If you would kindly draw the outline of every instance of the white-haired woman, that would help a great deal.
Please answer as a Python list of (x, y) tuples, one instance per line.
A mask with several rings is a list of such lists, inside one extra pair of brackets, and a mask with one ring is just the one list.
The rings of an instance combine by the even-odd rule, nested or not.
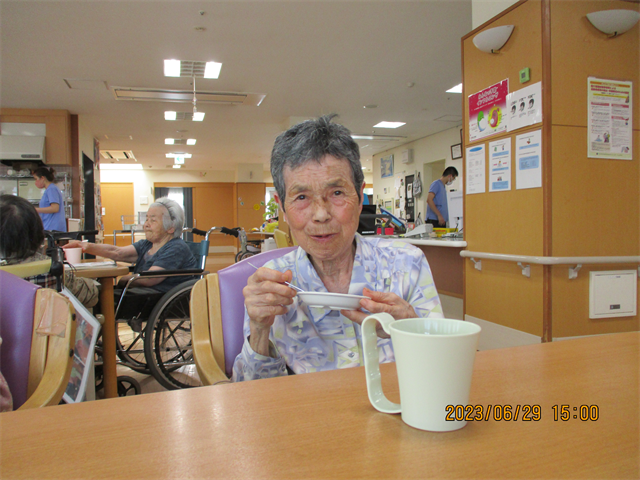
[[(179, 204), (173, 200), (164, 197), (158, 199), (149, 207), (144, 225), (145, 239), (128, 246), (122, 247), (111, 245), (73, 241), (62, 248), (81, 247), (85, 253), (108, 258), (118, 261), (135, 263), (134, 273), (149, 271), (195, 269), (200, 268), (197, 261), (186, 244), (180, 237), (184, 220), (184, 213)], [(174, 276), (170, 277), (140, 278), (133, 283), (137, 287), (149, 287), (160, 292), (164, 292), (193, 277)], [(127, 275), (120, 280), (119, 285), (124, 286), (131, 276)]]

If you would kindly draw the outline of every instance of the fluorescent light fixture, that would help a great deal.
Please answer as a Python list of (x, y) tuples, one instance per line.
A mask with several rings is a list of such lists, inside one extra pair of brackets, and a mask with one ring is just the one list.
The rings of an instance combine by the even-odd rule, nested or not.
[(176, 165), (180, 165), (184, 164), (185, 160), (184, 156), (174, 157), (174, 162)]
[(203, 121), (205, 114), (204, 112), (195, 112), (194, 111), (192, 120), (195, 121)]
[(192, 156), (193, 155), (189, 153), (180, 152), (176, 153), (168, 153), (166, 154), (166, 158), (175, 158), (179, 157), (186, 158), (191, 158)]
[(123, 164), (119, 163), (115, 164), (100, 162), (100, 170), (142, 170), (143, 168), (141, 164)]
[(596, 28), (603, 33), (614, 37), (623, 34), (634, 26), (640, 20), (640, 13), (634, 10), (620, 9), (593, 12), (586, 15), (591, 24)]
[(173, 145), (175, 141), (173, 138), (165, 138), (165, 145)]
[(218, 63), (213, 61), (211, 62), (207, 62), (205, 67), (204, 78), (210, 78), (217, 79), (219, 76), (221, 69), (222, 63)]
[(165, 120), (176, 120), (176, 112), (174, 111), (166, 111), (165, 110), (164, 115)]
[(461, 83), (453, 87), (446, 91), (448, 93), (462, 93), (462, 90), (463, 84)]
[(495, 27), (484, 31), (478, 34), (473, 38), (473, 42), (476, 47), (483, 52), (497, 54), (502, 47), (507, 43), (514, 29), (514, 25), (506, 25), (504, 26)]
[(180, 60), (176, 60), (170, 59), (172, 60), (164, 60), (164, 75), (170, 77), (180, 77)]
[(197, 140), (195, 139), (187, 139), (187, 145), (195, 145)]
[(375, 127), (373, 128), (389, 128), (394, 129), (402, 126), (406, 124), (405, 122), (393, 122), (383, 121), (373, 126)]
[[(374, 135), (368, 135), (352, 134), (351, 137), (355, 140), (388, 141), (398, 141), (403, 140), (407, 137), (401, 136), (396, 136)], [(368, 147), (370, 145), (366, 145), (362, 148)]]
[(180, 169), (182, 165), (180, 165), (174, 164), (173, 167), (175, 169)]

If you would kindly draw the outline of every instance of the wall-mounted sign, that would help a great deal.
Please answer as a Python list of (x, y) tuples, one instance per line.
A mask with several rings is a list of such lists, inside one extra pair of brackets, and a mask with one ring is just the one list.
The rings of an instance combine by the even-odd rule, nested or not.
[(511, 190), (511, 137), (489, 142), (489, 191), (492, 192)]
[(485, 89), (473, 94), (468, 97), (469, 119), (469, 138), (470, 142), (492, 135), (506, 131), (507, 127), (507, 97), (509, 90), (508, 79), (504, 80)]
[(542, 105), (541, 82), (539, 82), (511, 93), (507, 96), (508, 112), (507, 130), (510, 131), (529, 126), (542, 122)]
[(390, 155), (386, 157), (381, 157), (381, 178), (393, 177), (393, 164), (394, 156)]
[(485, 193), (485, 144), (466, 148), (466, 193), (469, 194)]
[(540, 188), (542, 185), (542, 144), (541, 129), (516, 136), (515, 149), (516, 179), (516, 189)]
[(632, 82), (600, 79), (593, 77), (588, 77), (588, 157), (624, 160), (632, 160)]

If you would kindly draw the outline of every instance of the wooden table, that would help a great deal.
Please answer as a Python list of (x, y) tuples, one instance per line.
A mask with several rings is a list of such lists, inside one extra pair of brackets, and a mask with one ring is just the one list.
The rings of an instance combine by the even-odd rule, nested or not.
[(102, 329), (103, 359), (103, 369), (105, 393), (105, 398), (114, 398), (118, 396), (117, 387), (116, 354), (116, 327), (114, 307), (114, 278), (128, 274), (129, 270), (127, 266), (121, 265), (117, 265), (112, 267), (106, 267), (102, 266), (88, 269), (84, 268), (76, 270), (74, 274), (79, 277), (92, 278), (98, 279), (101, 285), (100, 296), (101, 311), (105, 320)]
[[(625, 333), (481, 352), (477, 354), (471, 396), (473, 405), (540, 405), (540, 421), (512, 421), (477, 421), (455, 432), (437, 433), (416, 430), (403, 423), (399, 415), (385, 415), (374, 410), (367, 399), (364, 369), (359, 368), (152, 394), (0, 414), (0, 464), (2, 478), (224, 478), (322, 479), (393, 478), (639, 478), (639, 355), (640, 333)], [(598, 405), (598, 421), (554, 421), (553, 405), (577, 406)], [(398, 399), (394, 364), (382, 365), (383, 386), (391, 399)]]

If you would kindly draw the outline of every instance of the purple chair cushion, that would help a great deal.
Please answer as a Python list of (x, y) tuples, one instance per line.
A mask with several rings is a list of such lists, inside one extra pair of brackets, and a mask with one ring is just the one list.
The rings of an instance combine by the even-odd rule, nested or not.
[(225, 355), (225, 368), (227, 375), (231, 376), (233, 364), (237, 356), (241, 351), (244, 340), (243, 330), (244, 314), (244, 298), (242, 290), (247, 284), (248, 278), (256, 271), (249, 263), (259, 267), (271, 260), (283, 256), (299, 247), (288, 247), (271, 250), (248, 258), (240, 262), (218, 271), (221, 305), (221, 314)]
[(0, 270), (0, 335), (2, 342), (0, 349), (0, 369), (7, 382), (13, 398), (13, 407), (17, 410), (27, 399), (27, 389), (31, 347), (36, 292), (40, 287), (24, 280), (12, 274)]

